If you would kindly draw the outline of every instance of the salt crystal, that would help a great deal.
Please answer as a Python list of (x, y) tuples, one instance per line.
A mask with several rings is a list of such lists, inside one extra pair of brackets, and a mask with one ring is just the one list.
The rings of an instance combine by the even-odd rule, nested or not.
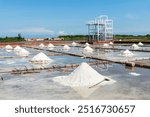
[(40, 53), (34, 56), (31, 60), (31, 62), (36, 63), (50, 63), (54, 60), (51, 59), (43, 53), (41, 51)]
[[(80, 63), (82, 64), (74, 70), (70, 75), (66, 76), (62, 76), (54, 78), (53, 80), (60, 83), (61, 84), (68, 86), (75, 87), (89, 87), (101, 82), (103, 82), (100, 84), (111, 84), (115, 82), (109, 78), (106, 77), (100, 74), (90, 66), (87, 63), (83, 62), (84, 63)], [(106, 78), (110, 80), (106, 82), (107, 81), (104, 81)]]

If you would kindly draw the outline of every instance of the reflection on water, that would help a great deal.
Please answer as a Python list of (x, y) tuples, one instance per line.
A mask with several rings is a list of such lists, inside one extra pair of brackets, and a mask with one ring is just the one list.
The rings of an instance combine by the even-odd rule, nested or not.
[(128, 74), (135, 76), (140, 76), (141, 74), (133, 72), (131, 72)]
[(82, 97), (84, 98), (88, 98), (91, 94), (92, 96), (92, 92), (93, 94), (97, 88), (98, 90), (98, 87), (88, 88), (90, 87), (72, 87), (76, 92), (77, 93)]

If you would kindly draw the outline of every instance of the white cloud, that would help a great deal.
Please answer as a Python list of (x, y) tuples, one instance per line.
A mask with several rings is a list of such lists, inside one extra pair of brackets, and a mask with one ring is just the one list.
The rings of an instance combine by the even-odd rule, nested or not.
[(58, 35), (66, 35), (65, 31), (60, 31), (59, 30)]
[(44, 34), (48, 34), (46, 33), (50, 34), (54, 34), (54, 31), (41, 27), (36, 27), (38, 28), (29, 28), (15, 29), (11, 30), (10, 32), (24, 33), (30, 33), (31, 34), (35, 33)]

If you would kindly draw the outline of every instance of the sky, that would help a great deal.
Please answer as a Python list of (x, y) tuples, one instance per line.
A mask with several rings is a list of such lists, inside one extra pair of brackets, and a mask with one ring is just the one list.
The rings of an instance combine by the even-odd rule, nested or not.
[(114, 34), (136, 34), (134, 35), (143, 34), (150, 34), (150, 0), (0, 0), (0, 37), (7, 36), (14, 36), (20, 33), (25, 37), (55, 37), (59, 35), (66, 34), (72, 34), (70, 35), (79, 34), (87, 34), (87, 28), (86, 23), (90, 20), (94, 19), (101, 15), (108, 15), (109, 18), (113, 20), (114, 24)]

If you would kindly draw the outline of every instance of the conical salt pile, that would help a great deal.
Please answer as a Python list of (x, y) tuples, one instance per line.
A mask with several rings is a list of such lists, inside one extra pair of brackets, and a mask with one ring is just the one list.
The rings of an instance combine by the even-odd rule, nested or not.
[(48, 48), (54, 48), (55, 46), (53, 44), (49, 43), (48, 46)]
[(7, 50), (12, 50), (14, 48), (12, 46), (8, 45), (6, 45), (5, 48)]
[(143, 46), (144, 44), (140, 42), (138, 44), (139, 46)]
[(113, 42), (108, 43), (111, 45), (113, 45)]
[(86, 46), (83, 50), (83, 54), (84, 52), (91, 53), (93, 52), (93, 50), (90, 46)]
[(45, 46), (42, 42), (39, 46), (40, 48), (44, 48)]
[(78, 43), (72, 42), (72, 46), (76, 46), (77, 44)]
[(40, 53), (34, 56), (30, 61), (34, 63), (42, 63), (40, 64), (46, 63), (50, 63), (54, 60), (51, 59), (43, 53), (41, 51)]
[(14, 49), (15, 52), (17, 52), (21, 51), (22, 48), (20, 46), (16, 46)]
[(123, 56), (133, 56), (133, 53), (127, 49), (128, 50), (126, 50), (123, 52), (122, 53)]
[(67, 45), (64, 45), (63, 49), (65, 50), (69, 50), (71, 48)]
[(134, 49), (139, 49), (139, 46), (135, 44), (133, 44), (132, 47)]
[[(69, 76), (63, 76), (54, 78), (53, 80), (67, 86), (76, 87), (90, 87), (97, 84), (97, 85), (100, 84), (106, 84), (110, 83), (108, 84), (115, 82), (109, 78), (106, 77), (100, 74), (96, 71), (90, 66), (87, 63), (83, 62), (84, 63), (80, 63), (82, 64), (74, 70)], [(105, 81), (105, 79), (109, 79), (109, 81)]]
[(17, 55), (25, 57), (29, 55), (30, 54), (29, 51), (25, 50), (27, 49), (22, 48), (20, 51), (16, 52)]
[(109, 45), (110, 44), (105, 44), (107, 43), (103, 44), (103, 47), (108, 47)]
[(89, 46), (90, 44), (89, 43), (85, 43), (85, 46)]

